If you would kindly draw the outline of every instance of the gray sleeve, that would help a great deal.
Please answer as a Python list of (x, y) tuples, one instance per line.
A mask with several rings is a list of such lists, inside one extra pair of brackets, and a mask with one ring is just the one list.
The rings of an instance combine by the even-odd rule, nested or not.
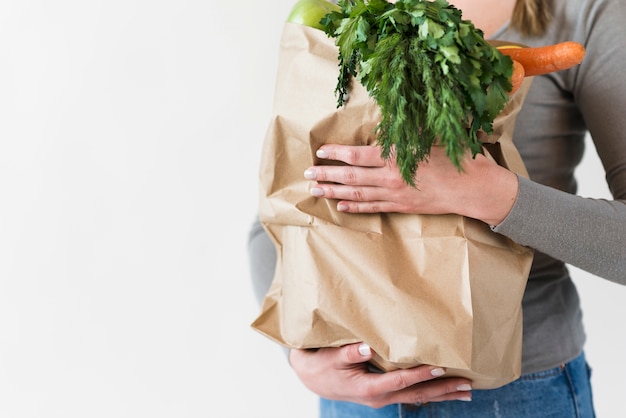
[[(626, 49), (615, 39), (625, 39), (626, 8), (621, 0), (567, 1), (557, 2), (565, 8), (569, 24), (559, 26), (555, 36), (580, 42), (586, 46), (586, 55), (581, 65), (557, 78), (563, 97), (571, 95), (573, 103), (588, 130), (605, 170), (607, 183), (615, 200), (592, 199), (570, 194), (521, 178), (518, 198), (510, 214), (495, 230), (524, 245), (530, 246), (559, 260), (620, 284), (626, 284), (626, 74)], [(548, 97), (542, 111), (550, 114), (552, 105), (559, 97)], [(546, 127), (537, 121), (540, 116), (536, 112), (525, 128), (535, 123), (542, 129)], [(548, 167), (536, 167), (535, 158), (544, 151), (539, 148), (534, 159), (529, 161), (536, 170), (548, 170)], [(562, 164), (569, 150), (563, 149), (556, 164)], [(542, 146), (549, 146), (549, 131), (545, 136)], [(551, 120), (557, 126), (562, 120)]]
[(269, 288), (273, 279), (276, 262), (276, 251), (275, 246), (266, 232), (257, 218), (253, 223), (249, 232), (248, 241), (248, 256), (250, 272), (254, 293), (260, 306)]
[(492, 229), (497, 232), (507, 236), (520, 244), (529, 246), (560, 260), (596, 275), (621, 284), (626, 284), (626, 202), (584, 198), (541, 185), (519, 176), (519, 191), (517, 199), (512, 210), (502, 223)]

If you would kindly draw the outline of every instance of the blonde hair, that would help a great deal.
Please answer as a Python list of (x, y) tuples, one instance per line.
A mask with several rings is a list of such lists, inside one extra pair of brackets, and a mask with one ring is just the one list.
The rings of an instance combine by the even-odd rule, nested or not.
[(550, 0), (517, 0), (513, 12), (511, 23), (512, 27), (519, 31), (525, 35), (536, 36), (544, 34), (552, 18), (552, 14), (550, 8)]

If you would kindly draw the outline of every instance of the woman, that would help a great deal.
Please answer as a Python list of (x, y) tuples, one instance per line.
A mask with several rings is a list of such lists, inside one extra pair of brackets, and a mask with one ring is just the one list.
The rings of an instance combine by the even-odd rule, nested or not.
[[(626, 50), (618, 40), (626, 39), (626, 8), (620, 0), (459, 0), (450, 2), (463, 11), (463, 16), (485, 32), (485, 37), (538, 46), (573, 40), (586, 46), (587, 54), (582, 64), (568, 70), (536, 77), (517, 120), (514, 139), (531, 177), (524, 179), (480, 156), (463, 160), (464, 171), (459, 173), (440, 150), (434, 149), (427, 163), (420, 163), (416, 176), (417, 190), (404, 184), (396, 167), (384, 163), (377, 148), (324, 144), (317, 157), (349, 163), (345, 166), (331, 165), (310, 167), (304, 174), (312, 183), (311, 193), (314, 197), (339, 199), (338, 210), (350, 213), (395, 212), (426, 214), (454, 213), (478, 219), (519, 243), (537, 249), (524, 298), (523, 377), (499, 389), (471, 391), (471, 382), (460, 378), (445, 378), (445, 370), (424, 366), (382, 374), (372, 373), (365, 364), (373, 356), (367, 344), (356, 344), (314, 351), (290, 350), (289, 363), (306, 386), (321, 397), (321, 417), (401, 417), (414, 416), (461, 417), (594, 417), (589, 372), (583, 353), (585, 338), (579, 299), (565, 264), (572, 264), (599, 277), (626, 285), (626, 75)], [(576, 197), (576, 183), (573, 173), (584, 152), (584, 137), (589, 131), (606, 172), (607, 181), (615, 201)], [(273, 270), (274, 248), (257, 223), (251, 232), (249, 244), (253, 277), (259, 298), (266, 292)]]

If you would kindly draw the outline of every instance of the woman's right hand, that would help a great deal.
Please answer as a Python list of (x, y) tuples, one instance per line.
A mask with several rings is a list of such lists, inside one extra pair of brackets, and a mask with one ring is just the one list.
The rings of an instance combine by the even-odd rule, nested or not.
[(337, 348), (323, 348), (315, 351), (305, 350), (291, 350), (289, 356), (291, 365), (304, 385), (319, 396), (326, 399), (352, 402), (375, 408), (380, 408), (390, 404), (401, 403), (411, 404), (443, 401), (448, 400), (471, 400), (471, 381), (457, 377), (444, 378), (445, 370), (437, 367), (423, 365), (408, 369), (402, 369), (384, 373), (376, 373), (369, 370), (367, 363), (374, 355), (368, 345), (356, 343)]

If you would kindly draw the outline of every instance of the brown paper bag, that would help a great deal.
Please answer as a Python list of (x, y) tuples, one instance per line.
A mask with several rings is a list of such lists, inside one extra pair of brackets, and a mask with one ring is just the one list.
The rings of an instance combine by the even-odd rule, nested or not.
[[(337, 110), (334, 92), (338, 71), (338, 49), (322, 31), (287, 22), (282, 36), (273, 117), (265, 139), (260, 170), (260, 219), (275, 244), (278, 254), (275, 277), (258, 317), (251, 326), (282, 345), (293, 348), (333, 347), (364, 340), (377, 353), (373, 363), (384, 371), (424, 364), (446, 367), (449, 375), (465, 376), (473, 380), (475, 388), (495, 388), (513, 380), (520, 375), (522, 326), (521, 303), (533, 252), (492, 231), (482, 222), (455, 215), (431, 216), (403, 214), (347, 214), (336, 211), (336, 202), (312, 197), (309, 192), (312, 183), (304, 179), (303, 172), (308, 166), (327, 162), (316, 160), (315, 151), (324, 143), (375, 144), (374, 129), (379, 119), (379, 110), (362, 86), (355, 81), (348, 104)], [(495, 122), (493, 135), (483, 135), (492, 156), (502, 165), (525, 176), (525, 169), (511, 139), (514, 121), (528, 87), (529, 79)]]

